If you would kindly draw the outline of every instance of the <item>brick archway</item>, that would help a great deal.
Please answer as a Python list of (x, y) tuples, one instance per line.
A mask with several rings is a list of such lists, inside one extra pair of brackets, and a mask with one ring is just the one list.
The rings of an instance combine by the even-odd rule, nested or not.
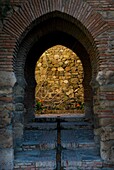
[[(91, 99), (94, 98), (94, 118), (96, 119), (95, 124), (96, 129), (105, 125), (104, 118), (99, 127), (100, 119), (98, 115), (98, 106), (100, 105), (99, 100), (100, 100), (99, 95), (100, 95), (96, 81), (96, 76), (99, 71), (104, 69), (103, 64), (108, 62), (102, 60), (103, 51), (102, 46), (103, 41), (105, 38), (105, 43), (107, 46), (108, 37), (108, 33), (109, 25), (98, 12), (94, 11), (92, 7), (86, 2), (79, 0), (75, 1), (71, 0), (68, 1), (60, 0), (53, 2), (50, 0), (41, 1), (43, 0), (32, 0), (28, 1), (24, 1), (19, 10), (15, 11), (13, 15), (9, 17), (3, 26), (1, 37), (1, 43), (4, 49), (2, 54), (6, 55), (5, 63), (7, 63), (8, 67), (1, 66), (1, 73), (3, 74), (0, 78), (5, 80), (1, 86), (5, 85), (10, 89), (8, 89), (10, 96), (9, 98), (3, 98), (3, 100), (6, 104), (5, 110), (9, 115), (9, 110), (14, 113), (14, 119), (11, 114), (9, 122), (3, 120), (3, 127), (2, 127), (10, 140), (10, 144), (8, 140), (7, 145), (10, 145), (9, 150), (4, 146), (3, 152), (9, 160), (9, 164), (7, 163), (6, 167), (10, 166), (13, 167), (13, 144), (12, 139), (14, 138), (14, 146), (20, 146), (22, 141), (23, 131), (23, 116), (25, 112), (24, 107), (24, 97), (26, 84), (27, 82), (30, 88), (28, 90), (32, 93), (28, 93), (30, 97), (34, 95), (35, 82), (33, 73), (34, 73), (35, 64), (39, 56), (48, 48), (55, 44), (59, 43), (68, 47), (78, 54), (83, 64), (85, 72), (85, 79), (84, 83), (85, 89), (85, 93), (87, 103), (87, 109), (89, 104), (90, 113), (92, 110), (90, 109), (93, 103)], [(111, 159), (112, 150), (111, 152), (112, 142), (110, 146), (110, 151), (104, 148), (106, 152), (105, 156), (102, 151), (104, 149), (102, 144), (101, 152), (102, 158), (106, 160)], [(12, 119), (13, 121), (14, 133), (18, 133), (12, 137), (12, 128), (7, 132), (7, 127), (12, 127)], [(100, 88), (101, 95), (103, 92), (104, 96), (108, 88)], [(100, 136), (100, 132), (96, 131), (97, 140)], [(35, 52), (35, 56), (33, 60), (31, 57), (33, 52)], [(92, 86), (94, 95), (89, 95), (92, 91), (91, 87)], [(30, 64), (32, 69), (27, 72)], [(107, 68), (109, 67), (111, 71), (111, 66), (109, 64)], [(65, 35), (64, 36), (63, 40), (61, 35)], [(7, 74), (8, 70), (11, 72)], [(90, 87), (90, 80), (92, 82)], [(9, 152), (11, 156), (9, 159)], [(3, 110), (3, 116), (4, 114), (4, 108)], [(11, 103), (12, 107), (9, 106)], [(27, 78), (29, 82), (26, 81)], [(100, 111), (102, 112), (102, 108)]]
[[(58, 31), (54, 31), (41, 37), (38, 42), (35, 43), (28, 54), (28, 55), (25, 66), (25, 78), (27, 81), (28, 87), (29, 87), (28, 91), (28, 95), (26, 96), (26, 105), (32, 108), (29, 110), (32, 110), (34, 101), (34, 92), (35, 88), (34, 71), (36, 63), (38, 59), (45, 50), (53, 45), (62, 44), (68, 47), (74, 51), (80, 58), (83, 64), (84, 72), (84, 79), (83, 83), (85, 96), (85, 114), (91, 118), (93, 113), (92, 108), (92, 100), (93, 96), (92, 91), (90, 84), (92, 77), (92, 71), (89, 57), (86, 51), (82, 45), (76, 39), (69, 35), (63, 32)], [(28, 97), (31, 85), (34, 90), (33, 91), (33, 97)], [(26, 117), (32, 116), (32, 113), (27, 112), (29, 113), (26, 114), (30, 115)], [(31, 68), (31, 70), (28, 69)], [(57, 20), (56, 23), (57, 25)], [(32, 59), (32, 64), (31, 62)], [(34, 81), (34, 86), (33, 84)], [(29, 98), (29, 101), (28, 99)], [(34, 111), (33, 112), (34, 114)]]

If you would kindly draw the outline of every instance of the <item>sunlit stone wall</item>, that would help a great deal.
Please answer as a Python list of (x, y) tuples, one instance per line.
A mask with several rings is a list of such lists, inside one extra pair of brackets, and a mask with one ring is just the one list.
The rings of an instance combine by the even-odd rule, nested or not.
[(37, 82), (36, 91), (36, 97), (38, 100), (42, 100), (45, 107), (46, 108), (50, 110), (50, 109), (61, 110), (73, 110), (78, 108), (79, 110), (80, 104), (81, 106), (84, 101), (84, 95), (82, 82), (83, 80), (83, 69), (82, 64), (79, 58), (74, 52), (64, 46), (58, 45), (51, 48), (44, 52), (38, 61), (36, 67), (35, 73), (35, 77)]

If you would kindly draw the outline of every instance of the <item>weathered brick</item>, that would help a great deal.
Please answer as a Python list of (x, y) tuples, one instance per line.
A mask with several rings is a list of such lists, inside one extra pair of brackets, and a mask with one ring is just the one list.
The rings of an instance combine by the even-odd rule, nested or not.
[[(38, 58), (33, 57), (29, 58), (28, 54), (32, 48), (34, 43), (38, 45), (37, 49), (33, 50), (32, 52), (34, 56), (40, 56), (50, 45), (52, 46), (58, 42), (70, 47), (74, 52), (78, 54), (83, 64), (85, 78), (83, 82), (85, 93), (85, 106), (86, 110), (91, 112), (93, 110), (94, 115), (93, 116), (98, 115), (95, 123), (99, 123), (101, 126), (113, 126), (113, 111), (114, 105), (113, 107), (114, 93), (113, 95), (114, 82), (113, 77), (108, 77), (108, 83), (106, 83), (99, 85), (96, 82), (96, 75), (101, 71), (107, 70), (114, 71), (114, 9), (114, 2), (107, 0), (71, 0), (67, 1), (61, 0), (53, 1), (55, 0), (29, 0), (10, 0), (11, 5), (11, 9), (7, 12), (7, 16), (4, 18), (3, 22), (0, 22), (0, 85), (1, 109), (3, 109), (3, 103), (7, 105), (7, 104), (14, 103), (16, 110), (24, 110), (23, 105), (23, 100), (25, 96), (24, 102), (30, 112), (27, 116), (29, 117), (32, 110), (32, 106), (34, 98), (35, 83), (33, 83), (34, 78), (34, 74), (33, 74), (36, 61)], [(3, 121), (5, 125), (12, 122), (10, 116), (6, 122), (6, 118), (9, 116), (6, 113), (9, 108), (12, 113), (14, 108), (8, 106), (6, 110), (2, 110), (3, 115), (1, 116)], [(15, 83), (24, 89), (26, 84), (25, 79), (29, 82), (27, 87), (29, 92), (20, 90), (18, 95), (16, 98), (16, 92), (14, 88)], [(57, 32), (55, 31), (65, 32), (65, 36), (63, 36), (63, 41), (61, 35), (53, 37), (52, 32)], [(113, 150), (110, 149), (110, 154), (105, 155), (105, 159), (109, 159), (108, 155), (113, 154)], [(12, 88), (12, 93), (6, 91), (8, 87)], [(17, 106), (15, 103), (20, 103), (21, 101), (21, 106)], [(93, 84), (89, 85), (92, 78), (93, 80)], [(40, 40), (44, 38), (45, 39), (42, 44)], [(50, 35), (47, 39), (45, 35)], [(75, 38), (71, 40), (69, 36)], [(28, 65), (33, 63), (34, 63), (31, 67)], [(29, 102), (27, 104), (27, 97)], [(88, 168), (86, 163), (85, 167)], [(53, 40), (57, 38), (57, 41)], [(93, 103), (94, 107), (91, 107)], [(113, 136), (110, 138), (113, 139)], [(102, 75), (100, 78), (102, 79)]]

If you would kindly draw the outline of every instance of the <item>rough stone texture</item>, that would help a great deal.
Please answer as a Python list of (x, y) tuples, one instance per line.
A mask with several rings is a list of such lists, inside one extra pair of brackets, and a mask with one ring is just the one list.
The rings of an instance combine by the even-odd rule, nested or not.
[(0, 119), (1, 119), (0, 122), (0, 127), (2, 128), (7, 125), (10, 125), (11, 123), (12, 116), (10, 115), (10, 111), (6, 109), (3, 109), (3, 113), (5, 114), (1, 114)]
[(12, 86), (13, 87), (16, 81), (16, 78), (14, 73), (13, 72), (1, 71), (0, 72), (0, 83), (1, 81), (0, 85), (3, 86)]
[(97, 76), (96, 79), (98, 81), (99, 85), (102, 85), (100, 86), (110, 84), (114, 84), (114, 71), (111, 71), (107, 70), (109, 71), (104, 70), (102, 71), (100, 71)]
[(0, 132), (0, 140), (1, 138), (0, 143), (0, 148), (8, 148), (12, 147), (13, 143), (12, 138), (12, 129), (10, 127), (6, 127), (9, 129), (1, 129)]
[(7, 148), (5, 149), (0, 149), (0, 170), (13, 170), (14, 169), (13, 166), (13, 161), (12, 161), (14, 158), (14, 150), (12, 149)]
[(23, 132), (24, 124), (23, 126), (24, 122), (24, 109), (25, 111), (24, 106), (24, 90), (22, 86), (16, 83), (13, 89), (13, 94), (14, 94), (13, 98), (15, 102), (15, 107), (13, 121), (13, 139), (14, 147), (15, 149), (21, 147), (23, 139)]
[(22, 144), (23, 140), (23, 124), (21, 123), (15, 123), (14, 126), (13, 130), (14, 138), (14, 146), (15, 148), (19, 148)]
[(13, 114), (14, 108), (13, 97), (13, 91), (12, 87), (13, 87), (16, 81), (16, 78), (14, 73), (13, 72), (1, 71), (0, 72), (0, 100), (1, 98), (0, 105), (0, 169), (4, 169), (5, 170), (10, 169), (8, 170), (13, 170), (13, 141), (12, 124)]
[(83, 74), (83, 69), (81, 61), (77, 55), (74, 52), (67, 48), (63, 46), (58, 45), (49, 49), (44, 53), (42, 55), (38, 61), (36, 66), (35, 75), (37, 83), (36, 90), (36, 99), (40, 101), (40, 100), (43, 101), (43, 105), (46, 109), (46, 112), (51, 109), (58, 110), (66, 110), (79, 109), (82, 103), (83, 105), (84, 101), (84, 91), (82, 83), (84, 75)]

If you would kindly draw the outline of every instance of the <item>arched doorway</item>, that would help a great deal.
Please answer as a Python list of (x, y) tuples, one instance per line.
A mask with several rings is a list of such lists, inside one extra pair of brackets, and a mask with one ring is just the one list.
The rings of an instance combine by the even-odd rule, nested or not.
[[(36, 83), (34, 77), (34, 71), (36, 62), (43, 52), (54, 45), (61, 44), (67, 47), (76, 53), (79, 57), (83, 65), (84, 71), (84, 79), (83, 83), (85, 99), (85, 112), (87, 117), (91, 118), (94, 114), (96, 129), (99, 128), (99, 119), (97, 111), (100, 104), (98, 91), (96, 90), (97, 86), (96, 81), (96, 75), (102, 68), (99, 62), (100, 52), (101, 49), (97, 49), (100, 43), (98, 35), (103, 35), (107, 29), (107, 25), (101, 16), (97, 13), (93, 11), (86, 2), (69, 0), (69, 8), (67, 8), (68, 2), (66, 1), (57, 1), (51, 5), (51, 1), (49, 1), (49, 8), (46, 8), (48, 1), (33, 0), (33, 2), (29, 2), (24, 4), (21, 10), (17, 12), (10, 18), (6, 24), (3, 29), (6, 34), (11, 38), (12, 46), (12, 56), (14, 63), (14, 67), (16, 78), (16, 82), (13, 88), (13, 101), (15, 109), (14, 110), (13, 127), (16, 135), (14, 135), (14, 141), (20, 141), (19, 146), (23, 135), (23, 116), (25, 124), (26, 123), (32, 120), (34, 115), (33, 108), (35, 89)], [(106, 150), (106, 157), (103, 155), (102, 157), (107, 160), (109, 159), (112, 145), (111, 143), (110, 148), (110, 154), (107, 150), (103, 144), (102, 146), (102, 153), (104, 152), (103, 149)], [(32, 12), (28, 9), (27, 14), (24, 13), (26, 6), (30, 7), (31, 3), (34, 3), (38, 5), (36, 9), (36, 5), (32, 5)], [(96, 136), (99, 141), (100, 131), (96, 131)], [(103, 116), (103, 122), (100, 123), (102, 127), (105, 123), (105, 119)], [(17, 23), (17, 19), (14, 23), (17, 14), (19, 18), (19, 23)], [(101, 89), (101, 93), (103, 91), (105, 96), (105, 89)], [(24, 24), (21, 25), (21, 20), (25, 21)], [(93, 98), (95, 99), (94, 102), (94, 110), (93, 107)], [(87, 14), (85, 21), (84, 13)], [(100, 112), (103, 110), (100, 108)], [(93, 25), (95, 25), (94, 30)], [(35, 54), (33, 58), (33, 53)], [(92, 89), (90, 83), (91, 81)], [(44, 6), (44, 9), (41, 8)], [(30, 20), (27, 19), (30, 17)], [(11, 24), (12, 26), (10, 30)], [(17, 29), (17, 25), (19, 26)], [(106, 143), (106, 141), (102, 143)]]
[[(25, 116), (29, 119), (29, 117), (33, 118), (34, 114), (34, 108), (33, 108), (35, 97), (35, 88), (36, 84), (34, 72), (35, 70), (35, 66), (38, 59), (38, 55), (40, 57), (43, 52), (48, 48), (59, 43), (60, 43), (66, 46), (78, 54), (79, 57), (82, 63), (84, 72), (84, 77), (83, 81), (84, 93), (85, 99), (84, 97), (85, 109), (85, 114), (88, 118), (89, 115), (90, 119), (93, 115), (92, 104), (93, 93), (92, 95), (92, 89), (90, 83), (90, 82), (92, 78), (92, 69), (91, 67), (89, 55), (88, 56), (87, 52), (81, 44), (74, 38), (70, 35), (67, 34), (63, 32), (57, 31), (55, 33), (55, 31), (50, 34), (47, 34), (40, 39), (31, 49), (26, 60), (25, 67), (25, 79), (27, 83), (26, 89), (25, 104), (28, 111), (27, 111)], [(45, 47), (44, 42), (45, 40), (46, 45), (48, 45), (49, 46)], [(33, 56), (34, 53), (34, 58)], [(31, 61), (32, 59), (32, 63)], [(33, 84), (34, 82), (34, 86)], [(28, 107), (29, 105), (29, 109)]]
[[(67, 22), (67, 16), (66, 14), (66, 19), (61, 18), (63, 17), (61, 13), (57, 12), (55, 12), (54, 14), (53, 12), (54, 18), (51, 15), (47, 16), (47, 19), (38, 24), (28, 33), (20, 46), (15, 63), (15, 71), (18, 83), (15, 86), (14, 90), (15, 102), (17, 105), (21, 103), (24, 108), (25, 108), (23, 113), (24, 117), (24, 124), (22, 118), (21, 121), (20, 119), (18, 124), (14, 123), (15, 130), (20, 129), (19, 133), (17, 132), (15, 137), (14, 135), (14, 140), (15, 148), (17, 148), (21, 146), (23, 138), (23, 127), (34, 119), (34, 107), (33, 107), (35, 99), (35, 89), (36, 85), (35, 74), (35, 67), (38, 60), (43, 52), (49, 48), (50, 48), (55, 45), (60, 44), (67, 47), (77, 54), (82, 63), (83, 67), (84, 75), (83, 83), (84, 93), (84, 102), (85, 116), (89, 119), (93, 120), (93, 94), (92, 89), (90, 83), (96, 72), (96, 68), (92, 67), (91, 62), (95, 62), (96, 63), (94, 54), (95, 55), (93, 47), (90, 41), (83, 31), (81, 31), (75, 24), (71, 23), (70, 23), (69, 19)], [(18, 99), (19, 97), (16, 93), (16, 92), (18, 88), (23, 90), (23, 93), (21, 93), (23, 100)], [(23, 116), (21, 111), (18, 115)], [(17, 116), (17, 111), (14, 112), (15, 116), (16, 114)], [(15, 121), (16, 116), (14, 118)]]

